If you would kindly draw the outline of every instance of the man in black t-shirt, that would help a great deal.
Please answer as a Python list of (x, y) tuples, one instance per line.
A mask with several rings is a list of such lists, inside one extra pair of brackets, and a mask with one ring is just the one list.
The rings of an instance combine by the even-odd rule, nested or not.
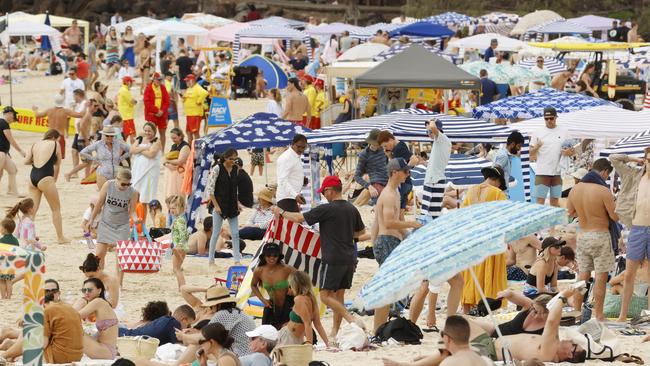
[(615, 19), (612, 23), (612, 28), (607, 31), (608, 39), (610, 41), (618, 41), (620, 40), (618, 30), (618, 21), (616, 20)]
[(180, 49), (179, 56), (176, 60), (176, 64), (178, 68), (178, 74), (180, 82), (180, 87), (181, 91), (187, 90), (187, 86), (185, 82), (185, 77), (192, 73), (192, 68), (194, 64), (193, 60), (187, 55), (187, 51), (184, 49)]
[(321, 301), (334, 311), (334, 318), (332, 334), (337, 334), (343, 317), (350, 323), (355, 322), (365, 330), (365, 326), (360, 319), (356, 319), (345, 309), (344, 302), (345, 289), (350, 289), (357, 262), (355, 239), (365, 233), (365, 227), (357, 208), (342, 197), (342, 184), (339, 178), (335, 176), (328, 176), (324, 180), (318, 192), (326, 198), (329, 203), (320, 205), (305, 213), (288, 212), (274, 205), (273, 212), (295, 222), (306, 222), (309, 226), (319, 222), (322, 260), (320, 271), (321, 283), (319, 284)]

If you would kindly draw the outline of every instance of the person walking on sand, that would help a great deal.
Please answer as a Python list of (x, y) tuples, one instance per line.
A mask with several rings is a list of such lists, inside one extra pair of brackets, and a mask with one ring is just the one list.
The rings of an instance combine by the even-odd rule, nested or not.
[[(620, 220), (627, 228), (631, 228), (628, 238), (626, 260), (625, 281), (623, 291), (621, 310), (618, 321), (626, 321), (627, 314), (634, 289), (634, 283), (637, 271), (643, 262), (650, 257), (650, 147), (644, 149), (644, 158), (636, 158), (622, 154), (613, 154), (609, 156), (613, 166), (621, 177), (621, 187), (616, 204), (616, 212), (619, 216)], [(640, 169), (626, 165), (630, 162), (642, 165)], [(650, 266), (645, 266), (650, 276)]]
[(10, 124), (17, 121), (17, 112), (13, 107), (8, 106), (3, 109), (3, 118), (0, 118), (0, 178), (2, 177), (3, 171), (6, 171), (8, 175), (8, 189), (7, 194), (10, 195), (17, 196), (18, 194), (16, 178), (17, 172), (17, 168), (9, 153), (11, 147), (18, 151), (25, 158), (26, 154), (18, 144), (12, 134)]
[[(391, 253), (402, 241), (408, 229), (416, 229), (422, 226), (418, 221), (400, 220), (400, 192), (398, 191), (401, 184), (405, 182), (410, 173), (410, 167), (404, 159), (400, 158), (393, 158), (388, 162), (387, 166), (389, 177), (387, 184), (381, 195), (380, 195), (375, 208), (375, 221), (371, 231), (371, 241), (374, 243), (373, 248), (373, 252), (380, 267)], [(388, 320), (389, 310), (388, 305), (381, 308), (375, 309), (374, 320), (374, 331), (376, 332), (378, 328)]]
[(277, 206), (289, 212), (300, 212), (299, 205), (306, 203), (301, 191), (305, 181), (301, 157), (307, 147), (307, 140), (305, 136), (300, 134), (295, 134), (290, 148), (281, 154), (277, 160), (277, 193), (276, 191)]
[[(298, 78), (290, 78), (287, 88), (286, 105), (285, 103), (284, 111), (281, 117), (286, 120), (302, 125), (310, 125), (311, 121), (311, 110), (309, 102), (306, 96), (302, 92)], [(305, 122), (303, 122), (303, 117), (306, 113)]]
[(61, 149), (57, 142), (60, 137), (59, 131), (50, 128), (45, 134), (42, 140), (35, 143), (28, 152), (25, 162), (26, 165), (32, 165), (32, 169), (30, 175), (29, 193), (35, 204), (35, 215), (38, 210), (42, 195), (44, 195), (52, 212), (52, 221), (54, 225), (57, 237), (57, 243), (62, 244), (70, 242), (63, 235), (61, 211), (61, 205), (56, 184), (60, 169), (62, 157)]
[(32, 108), (36, 118), (48, 117), (48, 128), (56, 130), (59, 134), (58, 142), (61, 149), (61, 159), (65, 159), (65, 150), (66, 144), (65, 140), (69, 132), (69, 122), (70, 118), (82, 118), (86, 111), (76, 112), (69, 109), (65, 108), (65, 97), (62, 95), (55, 95), (54, 107), (41, 112), (35, 107)]
[[(130, 146), (124, 142), (115, 138), (117, 132), (113, 126), (106, 126), (99, 132), (103, 138), (84, 148), (80, 153), (81, 158), (90, 162), (94, 162), (98, 164), (96, 171), (96, 180), (97, 188), (101, 190), (106, 181), (114, 179), (119, 168), (121, 161), (126, 159), (130, 154)], [(77, 167), (74, 168), (69, 174), (75, 171)]]
[(567, 201), (567, 208), (569, 216), (578, 218), (580, 229), (577, 236), (577, 260), (580, 280), (588, 281), (591, 277), (591, 272), (595, 271), (594, 299), (595, 303), (594, 308), (595, 318), (600, 321), (605, 321), (603, 310), (608, 273), (614, 268), (615, 260), (615, 255), (612, 248), (612, 237), (610, 233), (610, 221), (618, 221), (619, 218), (615, 211), (615, 200), (606, 181), (613, 170), (611, 163), (605, 157), (594, 161), (592, 170), (584, 176), (580, 183), (572, 188)]
[[(131, 185), (131, 172), (125, 168), (120, 168), (116, 174), (115, 179), (109, 181), (101, 187), (98, 202), (93, 210), (84, 230), (90, 232), (90, 225), (101, 212), (97, 230), (97, 239), (96, 254), (100, 261), (100, 268), (104, 269), (105, 257), (109, 247), (113, 247), (121, 240), (128, 240), (132, 234), (129, 219), (133, 220), (136, 225), (142, 223), (135, 211), (138, 200), (138, 193)], [(124, 276), (116, 260), (116, 269), (121, 287), (122, 285)]]
[(357, 263), (355, 238), (362, 236), (367, 231), (357, 208), (342, 197), (342, 184), (338, 176), (328, 176), (324, 180), (318, 192), (326, 198), (329, 203), (320, 205), (305, 213), (295, 212), (289, 212), (277, 206), (272, 207), (274, 213), (292, 221), (300, 223), (305, 222), (310, 226), (319, 223), (322, 255), (322, 264), (320, 268), (320, 298), (323, 303), (332, 309), (334, 313), (333, 326), (331, 334), (335, 336), (338, 332), (343, 317), (350, 323), (355, 322), (365, 330), (365, 325), (361, 319), (356, 319), (345, 308), (344, 303), (345, 291), (351, 288), (353, 278)]

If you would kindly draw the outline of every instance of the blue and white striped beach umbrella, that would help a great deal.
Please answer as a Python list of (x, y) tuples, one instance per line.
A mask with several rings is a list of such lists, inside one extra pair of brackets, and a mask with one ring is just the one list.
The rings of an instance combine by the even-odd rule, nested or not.
[[(483, 158), (461, 154), (452, 154), (445, 170), (445, 174), (447, 181), (452, 183), (456, 188), (464, 188), (472, 185), (481, 183), (485, 180), (480, 170), (493, 165), (491, 162)], [(413, 187), (423, 187), (426, 170), (426, 166), (418, 165), (410, 170), (410, 174), (412, 181)]]
[(543, 108), (550, 106), (554, 107), (558, 113), (564, 113), (587, 109), (605, 105), (618, 105), (603, 99), (596, 98), (579, 94), (560, 91), (550, 88), (545, 88), (538, 91), (517, 96), (503, 99), (474, 108), (473, 113), (474, 118), (489, 120), (494, 118), (515, 119), (529, 119), (543, 116)]
[(547, 228), (567, 223), (566, 209), (523, 202), (515, 202), (505, 200), (473, 205), (452, 211), (423, 226), (405, 239), (390, 255), (370, 281), (364, 285), (360, 293), (366, 309), (373, 309), (390, 304), (404, 298), (420, 287), (421, 281), (428, 280), (434, 283), (442, 283), (458, 273), (484, 261), (489, 256), (504, 253), (507, 248), (507, 243)]
[[(636, 134), (620, 139), (613, 145), (603, 150), (598, 154), (602, 157), (607, 157), (612, 154), (624, 154), (640, 158), (644, 157), (644, 149), (650, 146), (650, 130), (646, 130)], [(650, 112), (636, 112), (639, 113), (644, 113), (648, 115), (648, 119), (650, 120)]]
[(438, 24), (447, 25), (467, 25), (472, 24), (473, 18), (469, 16), (455, 12), (446, 12), (441, 14), (436, 15), (423, 19), (425, 21)]
[[(544, 68), (553, 76), (558, 74), (566, 70), (566, 67), (564, 63), (552, 57), (544, 57)], [(522, 60), (518, 62), (518, 65), (531, 69), (530, 68), (536, 67), (536, 62), (537, 58), (533, 57), (531, 58), (527, 58)]]

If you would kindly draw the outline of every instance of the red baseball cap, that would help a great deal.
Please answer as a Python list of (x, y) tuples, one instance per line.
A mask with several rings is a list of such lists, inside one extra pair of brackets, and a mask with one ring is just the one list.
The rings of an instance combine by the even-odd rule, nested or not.
[(324, 190), (324, 189), (334, 187), (342, 187), (342, 183), (338, 176), (327, 176), (324, 180), (321, 186), (317, 192), (321, 195)]
[(194, 80), (195, 82), (196, 78), (194, 74), (190, 74), (188, 75), (183, 79), (186, 81), (190, 80)]
[(302, 80), (306, 81), (307, 82), (312, 83), (314, 82), (314, 78), (310, 75), (309, 74), (305, 74), (302, 78)]
[(160, 80), (163, 79), (163, 78), (160, 73), (156, 72), (155, 72), (152, 77), (152, 79), (156, 80)]
[(324, 80), (320, 79), (316, 79), (314, 84), (315, 84), (316, 87), (323, 88), (324, 86)]
[(134, 79), (130, 76), (124, 76), (122, 79), (122, 83), (124, 84), (129, 83), (134, 81)]

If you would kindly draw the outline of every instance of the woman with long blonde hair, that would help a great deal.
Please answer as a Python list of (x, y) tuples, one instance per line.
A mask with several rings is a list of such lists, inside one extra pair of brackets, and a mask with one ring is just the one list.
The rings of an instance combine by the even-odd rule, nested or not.
[(318, 302), (314, 293), (311, 279), (309, 275), (302, 271), (295, 271), (289, 275), (288, 279), (289, 285), (294, 295), (294, 304), (293, 308), (289, 314), (289, 322), (279, 331), (277, 345), (314, 344), (316, 341), (314, 329), (320, 335), (326, 346), (329, 346), (329, 340), (321, 322)]

